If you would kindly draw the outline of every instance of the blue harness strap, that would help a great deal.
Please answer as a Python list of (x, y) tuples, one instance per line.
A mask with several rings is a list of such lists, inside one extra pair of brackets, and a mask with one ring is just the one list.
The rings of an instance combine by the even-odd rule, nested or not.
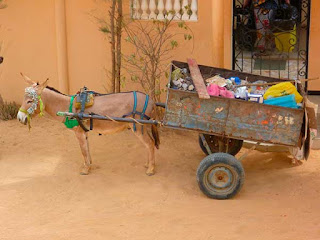
[[(134, 99), (134, 103), (133, 112), (132, 113), (134, 119), (135, 117), (137, 105), (137, 96), (136, 91), (133, 91)], [(133, 130), (136, 131), (136, 125), (137, 124), (133, 123)]]
[[(146, 95), (146, 97), (144, 107), (142, 112), (137, 111), (137, 102), (138, 104), (137, 96), (137, 92), (135, 91), (133, 91), (134, 101), (133, 111), (127, 114), (123, 115), (123, 118), (125, 118), (129, 116), (132, 116), (134, 119), (136, 115), (140, 115), (141, 120), (142, 119), (146, 119), (148, 120), (151, 118), (145, 114), (146, 111), (148, 106), (149, 100), (149, 95)], [(133, 123), (133, 130), (136, 131), (136, 123)], [(142, 127), (142, 135), (143, 133), (143, 125)]]
[(145, 104), (143, 110), (141, 114), (141, 119), (143, 119), (145, 115), (145, 112), (147, 108), (149, 100), (149, 95), (146, 95)]
[[(141, 119), (144, 119), (145, 115), (145, 112), (148, 106), (149, 99), (149, 95), (146, 95), (145, 104), (143, 110), (141, 114)], [(143, 133), (143, 125), (142, 127), (142, 135)]]

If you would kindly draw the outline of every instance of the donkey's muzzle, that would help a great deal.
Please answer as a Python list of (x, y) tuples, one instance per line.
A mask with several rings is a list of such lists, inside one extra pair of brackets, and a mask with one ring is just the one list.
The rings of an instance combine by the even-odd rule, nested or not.
[(19, 120), (18, 118), (19, 122), (25, 125), (27, 124), (27, 118), (23, 119), (25, 120), (19, 118)]
[(19, 122), (25, 125), (27, 124), (27, 120), (28, 120), (26, 115), (23, 113), (19, 111), (17, 115), (17, 120), (18, 118)]

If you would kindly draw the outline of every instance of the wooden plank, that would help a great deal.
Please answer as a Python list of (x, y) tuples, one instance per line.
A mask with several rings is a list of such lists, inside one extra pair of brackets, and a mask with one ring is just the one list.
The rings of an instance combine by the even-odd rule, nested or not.
[(187, 59), (188, 64), (192, 79), (196, 90), (200, 99), (210, 99), (210, 96), (207, 91), (204, 81), (197, 63), (196, 60), (192, 59)]

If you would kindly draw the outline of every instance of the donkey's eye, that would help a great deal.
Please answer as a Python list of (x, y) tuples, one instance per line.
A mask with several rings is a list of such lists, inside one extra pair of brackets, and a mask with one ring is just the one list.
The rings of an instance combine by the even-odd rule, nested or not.
[(27, 100), (27, 104), (30, 104), (34, 101), (29, 100), (28, 102)]

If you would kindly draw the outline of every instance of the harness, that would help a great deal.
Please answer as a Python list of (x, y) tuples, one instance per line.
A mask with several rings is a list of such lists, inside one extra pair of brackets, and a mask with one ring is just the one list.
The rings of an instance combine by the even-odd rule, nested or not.
[(81, 105), (81, 109), (78, 117), (75, 119), (67, 117), (66, 116), (65, 121), (64, 123), (67, 128), (71, 129), (75, 127), (79, 126), (86, 132), (87, 132), (93, 129), (93, 119), (90, 118), (90, 130), (86, 128), (85, 124), (84, 126), (82, 119), (83, 121), (82, 113), (83, 115), (86, 106), (87, 96), (87, 92), (85, 87), (83, 92), (82, 90), (79, 94), (80, 95), (72, 95), (70, 100), (69, 111), (71, 114), (72, 112), (72, 111), (74, 99), (78, 97), (80, 100)]
[[(64, 124), (67, 128), (71, 129), (77, 126), (79, 126), (79, 123), (77, 119), (69, 119), (69, 117), (66, 117), (65, 120)], [(75, 96), (73, 94), (71, 97), (69, 108), (69, 112), (72, 113), (72, 109)]]
[[(93, 120), (94, 119), (90, 118), (90, 129), (87, 129), (85, 125), (83, 123), (83, 117), (80, 115), (84, 113), (85, 108), (85, 104), (87, 100), (87, 94), (90, 93), (94, 93), (96, 92), (86, 91), (86, 88), (85, 90), (80, 92), (79, 95), (72, 95), (71, 98), (69, 108), (69, 112), (72, 113), (73, 104), (74, 100), (76, 97), (80, 98), (81, 105), (81, 109), (79, 115), (80, 116), (75, 119), (71, 119), (73, 118), (66, 117), (64, 123), (67, 128), (71, 129), (74, 127), (79, 126), (86, 132), (93, 130)], [(140, 115), (140, 119), (145, 119), (149, 120), (151, 118), (145, 114), (146, 111), (148, 106), (149, 100), (149, 95), (146, 95), (145, 103), (142, 112), (137, 111), (137, 106), (138, 102), (137, 97), (137, 92), (133, 91), (134, 102), (133, 111), (129, 113), (122, 116), (124, 118), (131, 116), (132, 116), (134, 119), (136, 115)], [(133, 123), (133, 127), (134, 133), (136, 130), (136, 123)], [(143, 132), (143, 125), (142, 127), (142, 134)], [(88, 113), (91, 115), (94, 113)]]
[[(90, 131), (85, 126), (82, 121), (83, 119), (82, 115), (84, 112), (88, 94), (89, 93), (96, 95), (109, 95), (107, 94), (99, 94), (93, 91), (89, 91), (85, 88), (77, 95), (71, 95), (70, 103), (69, 108), (69, 112), (72, 113), (73, 105), (75, 97), (80, 97), (81, 109), (79, 115), (76, 119), (70, 117), (66, 117), (64, 123), (65, 126), (70, 129), (79, 126), (86, 132)], [(29, 131), (31, 128), (31, 116), (37, 109), (39, 104), (40, 111), (39, 115), (43, 117), (44, 105), (40, 95), (38, 95), (36, 90), (32, 87), (27, 87), (24, 93), (32, 99), (32, 103), (30, 107), (26, 110), (22, 108), (19, 109), (19, 111), (25, 113), (27, 116), (27, 120)], [(131, 116), (135, 118), (136, 115), (140, 115), (140, 119), (145, 119), (149, 120), (151, 118), (145, 114), (148, 106), (149, 100), (149, 95), (146, 95), (144, 106), (142, 112), (137, 111), (137, 106), (138, 102), (137, 97), (137, 92), (133, 91), (134, 102), (133, 111), (127, 114), (123, 115), (123, 119), (124, 118)], [(93, 120), (94, 119), (90, 118), (90, 130), (93, 130)], [(136, 131), (136, 123), (133, 123), (133, 130)], [(95, 113), (90, 113), (88, 114), (92, 115)], [(142, 127), (142, 134), (143, 132), (143, 125)]]
[[(135, 115), (140, 115), (140, 119), (145, 119), (149, 120), (150, 118), (149, 116), (145, 115), (146, 110), (148, 106), (149, 99), (149, 95), (146, 95), (146, 97), (144, 107), (142, 112), (139, 112), (135, 109), (137, 109), (137, 95), (136, 91), (133, 91), (134, 100), (134, 104), (133, 111), (125, 115), (123, 115), (123, 118), (125, 118), (129, 116), (133, 116), (131, 117), (135, 118)], [(136, 129), (136, 123), (133, 123), (133, 130), (135, 133)], [(142, 133), (143, 131), (143, 125), (142, 127)]]
[(31, 97), (32, 101), (33, 101), (31, 106), (26, 110), (22, 108), (19, 109), (19, 111), (25, 113), (27, 116), (27, 120), (29, 131), (31, 128), (31, 116), (35, 111), (37, 108), (39, 103), (40, 111), (39, 116), (43, 116), (43, 112), (44, 108), (43, 102), (40, 95), (38, 95), (36, 90), (32, 87), (27, 87), (25, 90), (25, 94)]

